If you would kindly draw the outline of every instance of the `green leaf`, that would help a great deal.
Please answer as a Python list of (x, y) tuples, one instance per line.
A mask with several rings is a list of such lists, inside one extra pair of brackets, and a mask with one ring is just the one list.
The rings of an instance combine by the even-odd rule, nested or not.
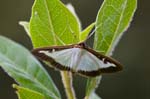
[(36, 91), (31, 90), (27, 88), (21, 87), (17, 85), (13, 84), (13, 87), (17, 89), (17, 92), (16, 92), (18, 96), (19, 99), (45, 99), (43, 94), (40, 93)]
[[(94, 41), (94, 49), (104, 53), (104, 54), (109, 55), (111, 54), (115, 46), (119, 40), (119, 39), (123, 33), (127, 28), (129, 25), (130, 21), (131, 21), (135, 11), (136, 10), (137, 2), (136, 0), (104, 0), (104, 1), (98, 13), (96, 21), (96, 31)], [(92, 79), (88, 79), (87, 86), (86, 96), (89, 96), (87, 95), (92, 96), (88, 94), (90, 94), (94, 93), (95, 88), (98, 86), (101, 78), (95, 79), (97, 78), (90, 78)], [(92, 99), (94, 99), (93, 97)], [(95, 83), (96, 82), (98, 83)]]
[(94, 49), (100, 51), (101, 53), (101, 51), (108, 55), (108, 54), (110, 55), (117, 42), (119, 41), (119, 39), (123, 33), (127, 28), (129, 26), (130, 22), (131, 21), (137, 6), (137, 0), (105, 0), (100, 9), (97, 16), (96, 25), (96, 32), (94, 42)]
[(85, 41), (91, 31), (95, 25), (95, 23), (90, 24), (86, 29), (85, 29), (81, 32), (79, 36), (80, 40), (80, 42), (83, 41)]
[(77, 17), (72, 14), (61, 2), (60, 0), (35, 0), (32, 10), (32, 14), (30, 22), (30, 31), (32, 40), (34, 47), (50, 46), (54, 45), (58, 45), (69, 44), (79, 42), (79, 38), (80, 26)]
[(89, 97), (85, 97), (85, 99), (102, 99), (94, 92), (93, 91)]
[(30, 52), (23, 47), (18, 44), (17, 44), (11, 40), (8, 39), (4, 37), (0, 36), (0, 65), (9, 75), (10, 76), (16, 80), (16, 82), (20, 84), (21, 86), (32, 89), (33, 90), (42, 93), (46, 98), (47, 99), (60, 99), (60, 95), (57, 88), (56, 87), (53, 82), (51, 78), (46, 71), (39, 62), (39, 61), (34, 58)]
[(31, 35), (29, 31), (30, 31), (29, 28), (29, 22), (24, 21), (20, 21), (19, 23), (22, 27), (23, 26), (29, 37), (31, 37)]
[[(86, 85), (86, 99), (97, 99), (97, 98), (92, 98), (92, 97), (95, 97), (95, 95), (92, 94), (97, 94), (95, 93), (95, 89), (98, 87), (99, 84), (102, 77), (102, 76), (96, 77), (95, 78), (89, 78), (87, 79), (87, 85)], [(91, 97), (91, 98), (90, 98)]]

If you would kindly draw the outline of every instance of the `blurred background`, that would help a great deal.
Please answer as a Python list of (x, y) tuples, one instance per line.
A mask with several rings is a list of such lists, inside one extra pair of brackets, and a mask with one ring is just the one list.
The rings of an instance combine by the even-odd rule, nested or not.
[[(104, 75), (101, 81), (101, 83), (96, 91), (98, 95), (102, 97), (102, 99), (150, 99), (150, 65), (149, 61), (150, 57), (150, 15), (149, 11), (150, 9), (150, 5), (149, 7), (150, 1), (148, 0), (138, 0), (138, 8), (129, 29), (126, 31), (115, 50), (113, 57), (120, 61), (124, 66), (123, 71), (114, 74)], [(12, 39), (17, 42), (23, 45), (30, 50), (32, 47), (31, 42), (29, 38), (22, 27), (18, 25), (19, 20), (25, 21), (29, 21), (31, 13), (31, 8), (34, 0), (0, 0), (0, 35), (2, 35)], [(82, 23), (82, 27), (84, 28), (94, 21), (98, 10), (103, 0), (63, 0), (64, 3), (68, 3), (71, 2), (75, 8), (78, 15)], [(17, 99), (15, 91), (11, 86), (15, 81), (11, 78), (0, 68), (0, 99)], [(84, 93), (85, 92), (84, 88), (86, 84), (85, 79), (76, 75), (74, 81), (74, 86), (77, 93), (78, 99), (83, 99)], [(63, 86), (61, 82), (61, 78), (59, 72), (51, 70), (51, 69), (46, 67), (60, 91), (63, 96), (63, 99), (65, 99)]]

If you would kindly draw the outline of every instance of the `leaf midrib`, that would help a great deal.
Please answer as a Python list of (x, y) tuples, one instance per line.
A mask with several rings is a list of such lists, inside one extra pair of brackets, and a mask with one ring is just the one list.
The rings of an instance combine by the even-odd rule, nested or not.
[(48, 7), (47, 3), (48, 5), (47, 0), (44, 0), (45, 6), (48, 14), (48, 18), (49, 22), (48, 22), (51, 27), (52, 31), (52, 33), (54, 41), (55, 46), (57, 44), (55, 36), (55, 32), (52, 19), (51, 18), (50, 9), (49, 11)]

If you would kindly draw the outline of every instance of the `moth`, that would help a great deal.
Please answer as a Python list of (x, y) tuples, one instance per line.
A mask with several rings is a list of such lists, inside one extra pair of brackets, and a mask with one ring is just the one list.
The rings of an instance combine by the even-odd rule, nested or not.
[(122, 70), (122, 68), (121, 64), (114, 59), (110, 57), (104, 55), (94, 50), (86, 45), (85, 42), (81, 42), (83, 43), (69, 45), (63, 46), (54, 46), (38, 48), (32, 50), (32, 53), (37, 57), (40, 59), (45, 61), (49, 63), (55, 68), (62, 70), (69, 71), (88, 77), (95, 77), (100, 75), (103, 73), (111, 73), (116, 72)]

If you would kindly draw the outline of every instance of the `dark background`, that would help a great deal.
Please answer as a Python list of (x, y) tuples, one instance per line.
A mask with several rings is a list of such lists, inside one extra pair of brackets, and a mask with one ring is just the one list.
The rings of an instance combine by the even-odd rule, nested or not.
[[(149, 61), (150, 57), (149, 51), (150, 51), (150, 10), (150, 0), (138, 0), (138, 8), (128, 31), (124, 34), (115, 51), (113, 57), (120, 61), (124, 66), (124, 71), (117, 73), (108, 75), (104, 75), (100, 84), (96, 92), (104, 99), (150, 99), (150, 65)], [(18, 25), (18, 21), (22, 20), (27, 21), (30, 19), (31, 7), (33, 3), (33, 0), (0, 0), (0, 35), (2, 35), (10, 38), (30, 49), (32, 48), (30, 39), (29, 38), (22, 27)], [(63, 3), (72, 2), (80, 19), (82, 23), (83, 28), (85, 27), (95, 20), (96, 15), (100, 5), (101, 5), (102, 0), (63, 0)], [(11, 86), (14, 82), (12, 78), (9, 78), (7, 74), (0, 68), (0, 99), (17, 99), (15, 91)], [(78, 99), (83, 99), (84, 93), (85, 79), (80, 77), (76, 76), (74, 81), (75, 83), (74, 85), (77, 92)], [(52, 71), (51, 69), (47, 68), (52, 77), (58, 86), (60, 90), (61, 94), (65, 94), (61, 83), (61, 79), (58, 72)], [(63, 95), (63, 99), (65, 99), (64, 97)]]

